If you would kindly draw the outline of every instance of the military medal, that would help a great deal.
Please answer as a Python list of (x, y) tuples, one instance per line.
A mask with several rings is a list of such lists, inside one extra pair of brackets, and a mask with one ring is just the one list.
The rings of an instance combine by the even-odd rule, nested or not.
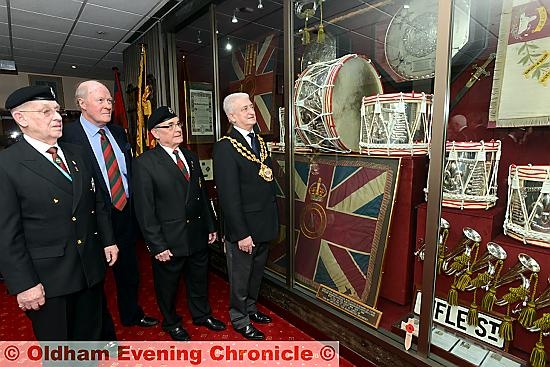
[(242, 156), (251, 161), (260, 164), (260, 168), (258, 173), (265, 181), (269, 182), (273, 180), (273, 176), (272, 169), (264, 163), (267, 157), (267, 149), (265, 143), (262, 138), (258, 134), (258, 138), (260, 145), (260, 159), (259, 159), (239, 142), (231, 137), (225, 136), (220, 139), (228, 139), (234, 147)]

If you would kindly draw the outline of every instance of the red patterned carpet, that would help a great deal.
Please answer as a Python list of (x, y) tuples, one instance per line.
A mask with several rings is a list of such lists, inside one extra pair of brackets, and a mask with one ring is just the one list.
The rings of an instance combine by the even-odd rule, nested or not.
[[(202, 327), (193, 326), (186, 305), (184, 288), (180, 289), (181, 300), (178, 304), (178, 310), (185, 321), (184, 325), (193, 340), (198, 341), (230, 341), (247, 340), (230, 328), (227, 302), (229, 298), (229, 287), (227, 281), (211, 271), (209, 281), (210, 302), (213, 311), (213, 315), (228, 324), (227, 330), (216, 333)], [(30, 320), (18, 309), (15, 297), (7, 296), (4, 283), (0, 281), (0, 340), (34, 340)], [(171, 340), (168, 334), (163, 331), (160, 326), (150, 328), (132, 327), (125, 327), (121, 325), (116, 310), (116, 297), (109, 297), (115, 294), (114, 283), (112, 272), (109, 270), (106, 282), (106, 289), (109, 299), (109, 307), (113, 315), (118, 339), (126, 341), (167, 341)], [(314, 339), (300, 330), (264, 306), (260, 304), (259, 309), (273, 318), (273, 323), (266, 325), (259, 325), (258, 328), (266, 334), (266, 339), (272, 341), (309, 341)], [(146, 253), (140, 254), (141, 283), (140, 303), (146, 314), (162, 319), (156, 304), (151, 275), (151, 267), (149, 258)], [(352, 363), (341, 357), (340, 362), (340, 367), (354, 367)]]

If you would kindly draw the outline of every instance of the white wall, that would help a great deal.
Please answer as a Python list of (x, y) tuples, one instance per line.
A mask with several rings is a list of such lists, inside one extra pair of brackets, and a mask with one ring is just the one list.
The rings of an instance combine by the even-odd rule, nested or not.
[[(21, 72), (17, 75), (0, 74), (0, 109), (4, 109), (5, 101), (8, 96), (16, 89), (29, 85), (29, 73)], [(77, 108), (74, 99), (74, 95), (77, 85), (81, 82), (87, 80), (87, 78), (83, 78), (38, 74), (30, 74), (33, 75), (53, 77), (62, 78), (63, 96), (65, 108), (67, 110), (76, 110)], [(114, 84), (114, 80), (99, 80), (106, 85), (109, 90), (113, 93)]]

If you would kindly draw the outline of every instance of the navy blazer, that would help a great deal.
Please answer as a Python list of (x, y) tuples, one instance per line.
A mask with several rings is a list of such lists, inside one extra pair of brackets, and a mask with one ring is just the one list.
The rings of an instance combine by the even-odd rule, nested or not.
[[(223, 138), (214, 145), (213, 157), (215, 181), (223, 214), (224, 232), (226, 239), (231, 242), (242, 240), (248, 236), (252, 236), (254, 243), (267, 242), (276, 238), (278, 231), (278, 215), (275, 192), (275, 181), (268, 182), (259, 175), (260, 164), (250, 161), (238, 152), (229, 140)], [(228, 135), (238, 141), (253, 154), (253, 152), (245, 138), (236, 129), (231, 129)], [(265, 162), (268, 166), (273, 167), (269, 156)]]
[(70, 294), (103, 281), (106, 268), (105, 256), (103, 248), (115, 243), (110, 221), (109, 213), (100, 194), (96, 190), (97, 185), (91, 174), (91, 169), (83, 157), (81, 148), (70, 144), (58, 143), (65, 156), (67, 165), (71, 173), (72, 181), (68, 180), (56, 167), (24, 139), (0, 153), (0, 209), (0, 272), (4, 275), (8, 290), (13, 295), (31, 288), (39, 283), (43, 284), (47, 298)]
[(135, 160), (133, 181), (136, 216), (148, 248), (151, 254), (155, 255), (169, 248), (174, 256), (187, 256), (195, 252), (203, 250), (207, 247), (208, 233), (215, 232), (214, 216), (209, 201), (203, 176), (198, 157), (193, 153), (180, 147), (189, 167), (190, 178), (188, 182), (181, 171), (162, 146), (158, 145), (153, 149), (145, 152)]

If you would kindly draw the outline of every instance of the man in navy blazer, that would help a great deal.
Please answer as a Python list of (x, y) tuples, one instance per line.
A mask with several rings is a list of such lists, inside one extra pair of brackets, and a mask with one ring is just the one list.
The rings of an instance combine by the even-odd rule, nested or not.
[(92, 173), (78, 146), (57, 142), (62, 133), (62, 121), (52, 88), (43, 86), (29, 86), (17, 90), (7, 98), (5, 106), (10, 112), (23, 133), (23, 140), (0, 152), (0, 243), (0, 270), (4, 276), (9, 293), (16, 295), (19, 306), (31, 320), (36, 339), (45, 341), (66, 340), (99, 340), (101, 336), (102, 288), (106, 265), (114, 265), (118, 253), (109, 218), (109, 214), (102, 197), (97, 191)]
[[(137, 227), (135, 219), (131, 197), (131, 148), (123, 128), (114, 124), (110, 124), (113, 105), (113, 100), (109, 91), (103, 84), (97, 81), (91, 80), (80, 83), (75, 92), (76, 101), (82, 113), (78, 121), (68, 124), (64, 127), (62, 140), (82, 146), (88, 160), (93, 168), (99, 192), (103, 194), (105, 202), (111, 203), (110, 208), (113, 229), (120, 251), (118, 263), (113, 268), (117, 289), (117, 303), (121, 322), (125, 327), (134, 325), (148, 327), (157, 324), (159, 320), (145, 315), (138, 302), (139, 271), (136, 253)], [(126, 198), (126, 203), (121, 210), (114, 205), (112, 196), (113, 190), (109, 181), (109, 176), (102, 146), (102, 135), (110, 144), (119, 169)], [(105, 338), (111, 340), (115, 338), (110, 317), (105, 320), (106, 324)]]
[(213, 243), (217, 237), (212, 210), (210, 206), (198, 157), (180, 145), (183, 141), (181, 125), (177, 116), (171, 108), (163, 105), (154, 111), (148, 121), (148, 127), (158, 143), (155, 148), (144, 153), (135, 160), (134, 184), (136, 213), (148, 249), (152, 256), (153, 275), (158, 306), (164, 318), (162, 326), (175, 341), (185, 341), (190, 339), (189, 335), (182, 325), (181, 318), (176, 311), (178, 286), (182, 273), (186, 281), (188, 307), (195, 325), (204, 326), (215, 331), (220, 331), (226, 328), (225, 324), (213, 317), (208, 299), (208, 243)]
[(230, 287), (230, 315), (233, 328), (247, 339), (254, 340), (261, 340), (265, 338), (264, 334), (250, 322), (265, 324), (272, 322), (271, 318), (258, 310), (256, 305), (264, 272), (264, 268), (268, 255), (269, 241), (275, 239), (278, 233), (278, 213), (277, 209), (271, 159), (265, 143), (255, 132), (256, 118), (254, 106), (246, 93), (232, 93), (224, 99), (223, 107), (231, 125), (231, 130), (214, 145), (213, 157), (215, 181), (223, 214), (225, 239), (225, 246)]

